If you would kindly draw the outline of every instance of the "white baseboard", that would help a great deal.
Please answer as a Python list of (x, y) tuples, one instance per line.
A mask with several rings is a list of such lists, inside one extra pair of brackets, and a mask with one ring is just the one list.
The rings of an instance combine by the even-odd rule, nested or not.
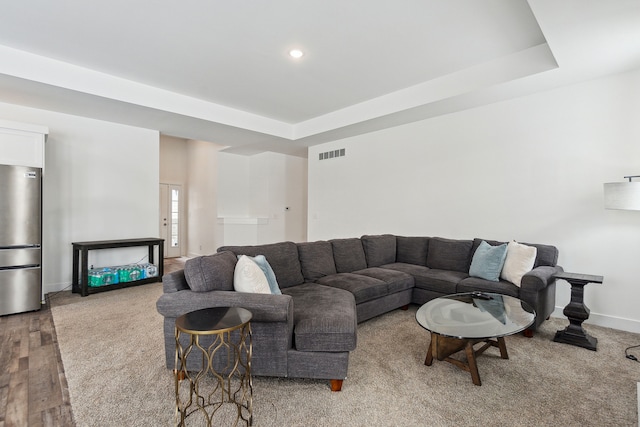
[[(640, 333), (640, 321), (632, 319), (628, 319), (619, 317), (600, 314), (592, 311), (584, 324), (588, 325), (590, 324), (605, 327), (636, 333)], [(552, 315), (553, 317), (566, 318), (563, 313), (564, 307), (556, 307)]]

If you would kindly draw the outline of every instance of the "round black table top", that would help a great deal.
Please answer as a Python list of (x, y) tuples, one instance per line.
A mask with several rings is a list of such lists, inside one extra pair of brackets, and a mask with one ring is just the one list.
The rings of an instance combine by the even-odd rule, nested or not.
[(514, 297), (494, 293), (472, 292), (445, 296), (431, 300), (418, 309), (416, 313), (416, 320), (424, 328), (439, 335), (463, 339), (487, 339), (507, 336), (523, 331), (535, 321), (535, 311), (529, 304)]
[(250, 321), (252, 317), (252, 313), (245, 309), (237, 307), (217, 307), (203, 309), (187, 313), (181, 316), (176, 319), (176, 328), (181, 331), (186, 333), (200, 335), (216, 334), (233, 330), (241, 327)]

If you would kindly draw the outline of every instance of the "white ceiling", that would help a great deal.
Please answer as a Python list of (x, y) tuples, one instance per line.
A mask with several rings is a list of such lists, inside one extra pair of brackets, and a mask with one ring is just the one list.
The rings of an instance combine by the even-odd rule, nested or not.
[[(316, 1), (282, 0), (226, 1), (118, 0), (31, 0), (27, 2), (0, 0), (0, 101), (36, 107), (155, 129), (172, 136), (213, 141), (230, 147), (231, 151), (248, 154), (269, 150), (304, 156), (309, 145), (396, 125), (633, 68), (640, 66), (640, 0), (330, 0)], [(295, 61), (286, 54), (293, 46), (304, 50), (305, 57)]]

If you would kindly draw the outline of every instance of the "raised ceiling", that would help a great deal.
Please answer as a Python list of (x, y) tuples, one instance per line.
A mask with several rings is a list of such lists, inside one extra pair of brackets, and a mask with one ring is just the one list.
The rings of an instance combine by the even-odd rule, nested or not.
[[(269, 150), (304, 156), (309, 145), (413, 121), (630, 68), (640, 65), (640, 3), (636, 0), (454, 0), (350, 1), (327, 0), (197, 1), (143, 0), (131, 1), (32, 0), (28, 2), (3, 2), (0, 30), (0, 101), (8, 102), (150, 128), (177, 137), (207, 140), (230, 146), (230, 150), (246, 154)], [(306, 54), (296, 61), (286, 53), (295, 46)], [(591, 56), (607, 53), (607, 67)]]

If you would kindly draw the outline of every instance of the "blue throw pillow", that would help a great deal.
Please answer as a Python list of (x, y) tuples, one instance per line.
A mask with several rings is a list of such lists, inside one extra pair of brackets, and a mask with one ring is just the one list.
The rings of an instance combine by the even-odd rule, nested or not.
[(473, 257), (469, 271), (469, 275), (491, 281), (498, 282), (505, 260), (507, 252), (507, 244), (503, 244), (498, 246), (492, 246), (485, 241), (482, 241), (478, 247)]
[(281, 295), (281, 292), (279, 288), (275, 274), (272, 268), (266, 259), (265, 255), (258, 255), (254, 257), (248, 257), (251, 259), (257, 264), (264, 273), (267, 279), (271, 293), (277, 295)]

